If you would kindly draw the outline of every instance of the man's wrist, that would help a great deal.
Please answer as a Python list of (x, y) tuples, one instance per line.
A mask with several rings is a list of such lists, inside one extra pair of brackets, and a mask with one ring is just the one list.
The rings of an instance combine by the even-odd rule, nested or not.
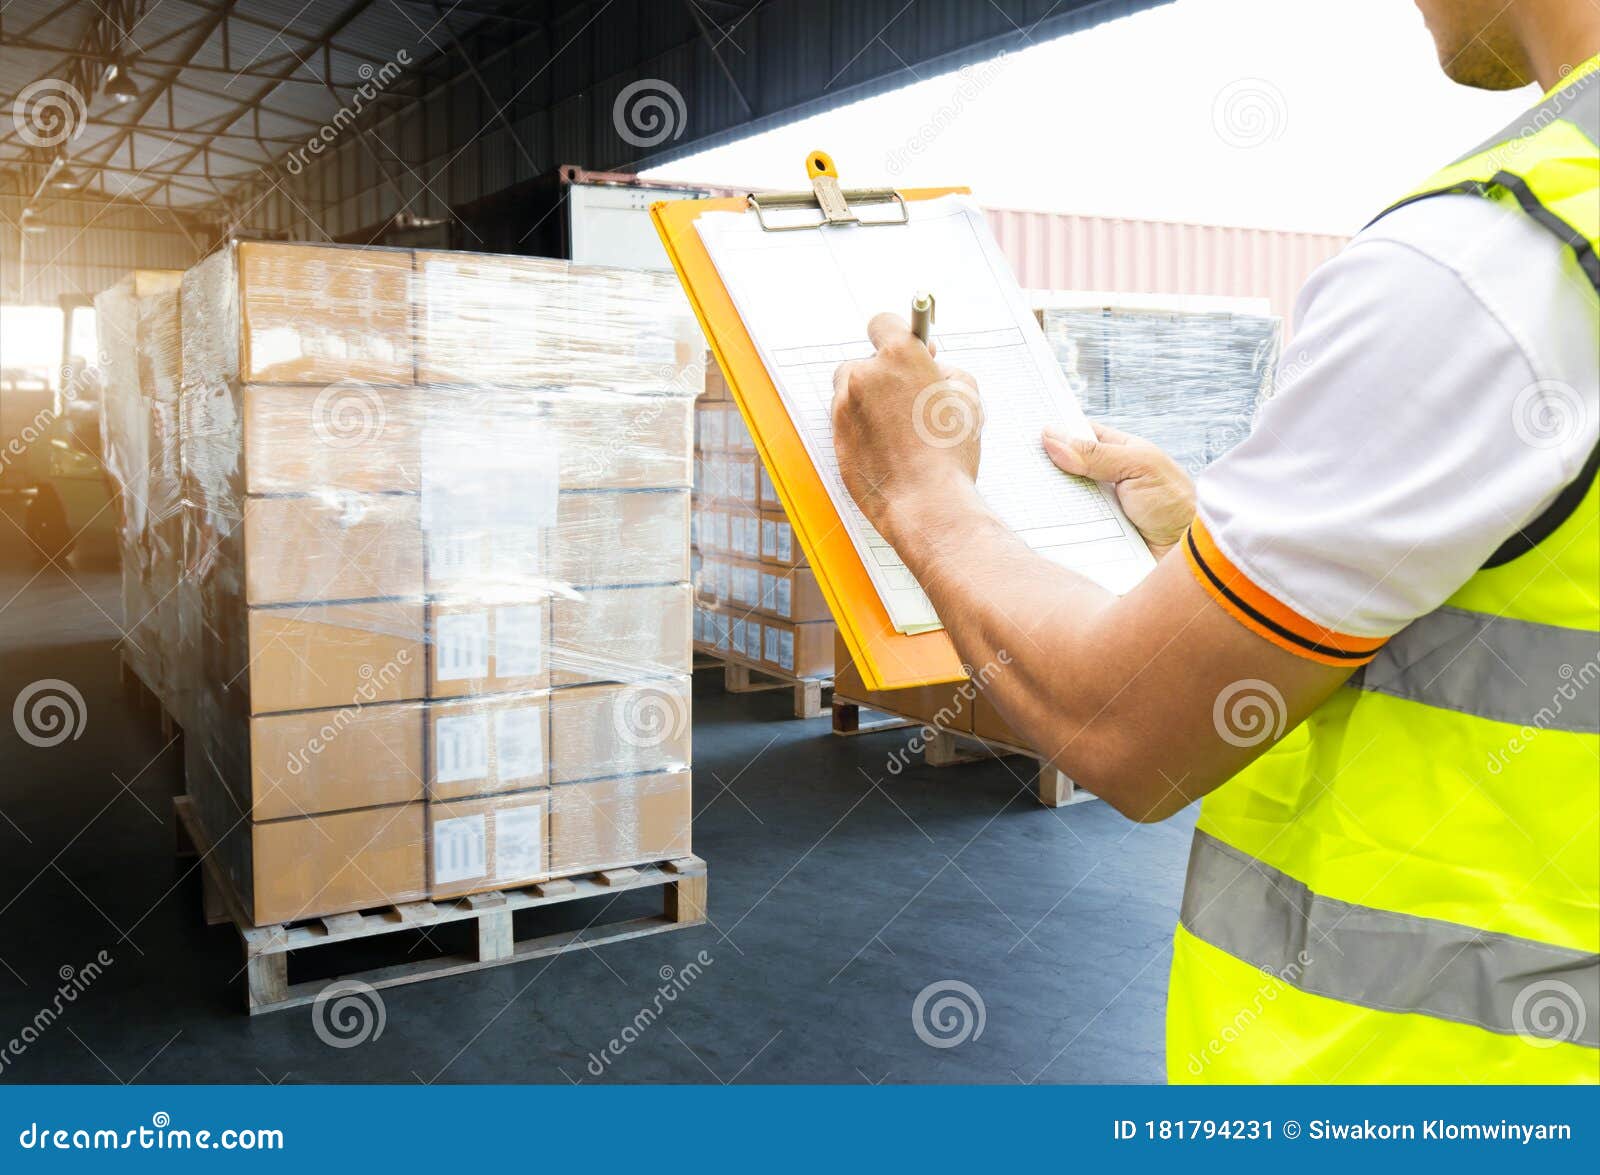
[(971, 480), (964, 476), (954, 476), (940, 481), (932, 481), (896, 494), (887, 501), (883, 517), (882, 533), (906, 562), (912, 565), (917, 554), (930, 546), (937, 546), (941, 538), (971, 523), (973, 519), (986, 514), (986, 509)]

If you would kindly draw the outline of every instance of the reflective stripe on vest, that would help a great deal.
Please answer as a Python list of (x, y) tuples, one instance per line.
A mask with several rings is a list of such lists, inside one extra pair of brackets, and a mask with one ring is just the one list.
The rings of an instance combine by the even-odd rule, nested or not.
[[(1254, 859), (1200, 830), (1194, 836), (1180, 921), (1191, 934), (1303, 991), (1382, 1011), (1414, 1013), (1475, 1025), (1496, 1033), (1564, 1040), (1600, 1050), (1600, 956), (1436, 920), (1394, 913), (1319, 896), (1291, 876)], [(1535, 999), (1566, 1000), (1571, 1012), (1554, 1018), (1535, 1014)]]
[(1600, 735), (1600, 634), (1586, 630), (1540, 624), (1444, 607), (1416, 620), (1391, 639), (1368, 665), (1350, 679), (1350, 686), (1516, 726)]

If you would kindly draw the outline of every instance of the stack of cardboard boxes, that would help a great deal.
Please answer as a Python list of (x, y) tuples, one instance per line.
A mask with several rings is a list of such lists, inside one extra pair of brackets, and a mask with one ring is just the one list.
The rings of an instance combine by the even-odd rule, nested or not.
[(700, 650), (715, 657), (792, 679), (821, 678), (833, 676), (835, 627), (830, 612), (739, 411), (715, 362), (706, 362), (705, 390), (695, 406), (695, 496), (694, 521), (696, 606), (693, 637)]
[(120, 654), (169, 715), (176, 713), (178, 648), (177, 580), (181, 562), (182, 524), (177, 420), (180, 372), (179, 293), (180, 271), (137, 270), (95, 298), (97, 331), (102, 357), (101, 437), (105, 467), (116, 490), (117, 539), (122, 578), (123, 637)]
[(193, 666), (184, 698), (190, 800), (247, 913), (258, 925), (425, 898), (443, 898), (680, 856), (690, 851), (690, 654), (689, 511), (693, 398), (700, 385), (700, 355), (677, 286), (668, 277), (511, 257), (240, 242), (209, 258), (184, 275), (182, 415), (188, 566), (180, 612), (183, 657)]

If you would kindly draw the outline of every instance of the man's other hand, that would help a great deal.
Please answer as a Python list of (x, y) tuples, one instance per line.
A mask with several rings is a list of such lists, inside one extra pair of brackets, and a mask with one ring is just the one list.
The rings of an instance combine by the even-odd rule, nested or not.
[(884, 313), (872, 318), (867, 331), (877, 353), (872, 359), (843, 363), (835, 373), (832, 412), (835, 449), (844, 483), (869, 520), (891, 542), (898, 546), (897, 531), (917, 526), (916, 513), (971, 488), (977, 476), (983, 416), (975, 379), (967, 373), (936, 363), (932, 348), (920, 343), (900, 316)]
[(1057, 467), (1068, 473), (1112, 484), (1122, 509), (1158, 560), (1180, 541), (1195, 514), (1194, 484), (1186, 472), (1168, 455), (1152, 443), (1103, 424), (1093, 423), (1097, 440), (1078, 439), (1050, 427), (1043, 432), (1044, 448)]

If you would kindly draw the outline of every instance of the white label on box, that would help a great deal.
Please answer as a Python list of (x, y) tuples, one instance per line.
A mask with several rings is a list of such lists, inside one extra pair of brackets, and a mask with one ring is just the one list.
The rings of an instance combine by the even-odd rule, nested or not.
[(482, 878), (487, 875), (487, 845), (485, 816), (476, 815), (434, 821), (432, 842), (434, 883), (440, 885)]
[(729, 618), (719, 615), (714, 616), (716, 632), (715, 647), (720, 651), (727, 651), (729, 646), (730, 630)]
[(522, 779), (541, 778), (545, 773), (544, 746), (544, 711), (535, 705), (497, 710), (494, 716), (494, 731), (498, 781), (502, 783)]
[(498, 879), (505, 881), (542, 876), (546, 871), (544, 852), (544, 813), (542, 804), (535, 803), (499, 810), (495, 813), (495, 872)]
[(779, 630), (769, 627), (765, 631), (764, 659), (774, 663), (779, 661)]
[(764, 504), (778, 501), (775, 488), (763, 465), (758, 471), (760, 492)]
[(780, 636), (780, 651), (777, 663), (786, 669), (793, 670), (794, 666), (794, 634), (790, 631), (781, 631)]
[(532, 676), (542, 673), (544, 666), (544, 609), (538, 606), (508, 606), (497, 609), (495, 617), (495, 675), (500, 678)]
[(470, 714), (437, 718), (434, 724), (435, 778), (440, 783), (486, 779), (488, 774), (488, 722), (485, 714)]
[(484, 611), (440, 613), (435, 618), (435, 654), (436, 678), (440, 681), (483, 679), (488, 676), (488, 616)]
[[(430, 409), (423, 423), (421, 474), (421, 525), (424, 530), (444, 529), (549, 526), (555, 524), (559, 475), (559, 447), (555, 436), (540, 412), (520, 401), (516, 406), (490, 394), (478, 402), (470, 398), (445, 408)], [(494, 423), (485, 428), (485, 417)]]
[(776, 529), (776, 558), (787, 563), (792, 559), (792, 531), (788, 522), (778, 523)]
[(740, 469), (740, 485), (741, 497), (754, 504), (757, 498), (755, 471), (751, 464), (745, 462)]
[(497, 586), (537, 586), (542, 572), (542, 559), (543, 531), (536, 527), (497, 529), (490, 537), (490, 573)]
[(751, 619), (748, 623), (747, 636), (747, 656), (753, 660), (760, 660), (762, 651), (763, 631), (761, 624)]
[(482, 536), (476, 533), (459, 533), (446, 530), (437, 530), (429, 533), (427, 540), (428, 574), (430, 580), (457, 580), (476, 577), (482, 574)]
[(786, 577), (775, 577), (775, 599), (774, 608), (782, 616), (786, 618), (790, 617), (792, 608), (792, 581)]
[(775, 557), (776, 545), (776, 523), (770, 520), (761, 520), (760, 557)]

